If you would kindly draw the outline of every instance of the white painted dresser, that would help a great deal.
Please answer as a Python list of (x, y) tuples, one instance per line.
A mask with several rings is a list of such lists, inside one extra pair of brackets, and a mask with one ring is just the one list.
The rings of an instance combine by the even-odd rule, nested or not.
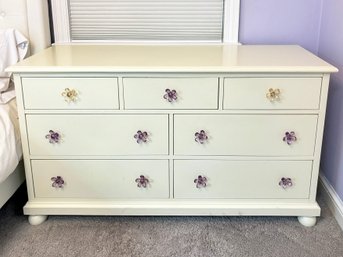
[(220, 45), (168, 46), (95, 46), (75, 45), (52, 47), (10, 68), (14, 75), (18, 101), (29, 200), (23, 209), (31, 224), (40, 224), (49, 215), (277, 215), (298, 216), (302, 225), (313, 226), (321, 210), (316, 201), (316, 195), (329, 77), (337, 69), (298, 46), (224, 46)]

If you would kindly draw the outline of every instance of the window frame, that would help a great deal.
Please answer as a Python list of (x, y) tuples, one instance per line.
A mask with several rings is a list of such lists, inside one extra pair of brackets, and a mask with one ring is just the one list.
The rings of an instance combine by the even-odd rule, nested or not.
[(194, 40), (190, 41), (169, 41), (165, 40), (145, 41), (135, 41), (97, 40), (71, 40), (69, 17), (69, 7), (68, 0), (50, 0), (55, 42), (55, 44), (125, 44), (136, 44), (140, 43), (159, 44), (173, 44), (177, 43), (184, 44), (192, 43), (197, 44), (202, 44), (206, 43), (215, 44), (238, 44), (239, 23), (240, 5), (240, 0), (224, 0), (223, 27), (223, 34), (221, 42), (205, 41)]

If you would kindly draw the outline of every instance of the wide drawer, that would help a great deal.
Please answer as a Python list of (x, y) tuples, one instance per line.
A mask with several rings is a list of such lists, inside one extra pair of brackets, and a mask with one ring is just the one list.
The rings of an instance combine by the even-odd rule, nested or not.
[[(24, 104), (26, 109), (119, 109), (118, 90), (118, 83), (117, 78), (22, 78)], [(72, 93), (74, 89), (75, 94)]]
[(244, 198), (249, 199), (283, 199), (308, 198), (309, 194), (311, 177), (312, 165), (312, 161), (249, 161), (195, 160), (174, 160), (174, 198), (197, 198), (201, 199), (212, 198), (231, 198), (240, 199)]
[(119, 198), (123, 199), (132, 198), (169, 198), (169, 172), (167, 160), (65, 160), (31, 160), (33, 176), (35, 197), (40, 198), (46, 197), (59, 198), (97, 198), (101, 199), (108, 198)]
[(168, 154), (168, 115), (27, 115), (27, 125), (29, 146), (31, 155), (164, 155)]
[[(124, 96), (124, 103), (125, 109), (218, 109), (218, 78), (123, 78)], [(167, 89), (170, 91), (168, 95)]]
[(174, 115), (174, 154), (179, 155), (231, 155), (254, 156), (312, 156), (314, 152), (316, 133), (317, 115), (181, 115)]
[(224, 99), (223, 101), (224, 109), (319, 109), (321, 85), (322, 79), (320, 78), (225, 78), (224, 83)]

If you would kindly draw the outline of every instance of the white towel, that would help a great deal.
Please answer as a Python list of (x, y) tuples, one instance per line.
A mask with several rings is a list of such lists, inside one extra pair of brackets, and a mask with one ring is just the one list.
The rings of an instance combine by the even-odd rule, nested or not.
[(16, 63), (21, 60), (26, 56), (28, 49), (28, 40), (18, 31), (14, 29), (7, 29), (3, 30), (0, 30), (0, 105), (8, 102), (15, 97), (14, 86), (10, 78), (11, 74), (4, 71), (7, 67)]

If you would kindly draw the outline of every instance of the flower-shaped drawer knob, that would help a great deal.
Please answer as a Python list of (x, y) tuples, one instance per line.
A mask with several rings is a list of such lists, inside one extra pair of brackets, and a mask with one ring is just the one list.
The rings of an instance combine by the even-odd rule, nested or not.
[(148, 186), (149, 182), (149, 181), (144, 175), (140, 175), (140, 177), (135, 179), (136, 184), (137, 182), (137, 187), (142, 188), (146, 188)]
[(205, 131), (204, 130), (200, 130), (200, 131), (195, 133), (195, 141), (201, 144), (204, 144), (206, 141), (207, 143), (208, 137)]
[(61, 95), (64, 97), (65, 101), (69, 103), (72, 102), (76, 102), (78, 98), (78, 93), (75, 89), (65, 88), (65, 89), (62, 93)]
[(176, 90), (173, 89), (171, 90), (167, 88), (165, 91), (165, 93), (163, 97), (165, 99), (169, 102), (175, 102), (177, 99), (177, 94)]
[(207, 185), (207, 178), (204, 176), (199, 175), (195, 180), (194, 178), (194, 183), (196, 184), (196, 188), (205, 188)]
[(289, 188), (293, 186), (293, 183), (291, 178), (284, 177), (283, 176), (279, 182), (279, 186), (280, 186), (284, 189), (285, 189)]
[(138, 130), (136, 134), (134, 135), (134, 139), (135, 138), (137, 143), (139, 144), (143, 143), (147, 143), (149, 138), (149, 136), (147, 132), (145, 131)]
[(59, 188), (63, 188), (65, 184), (65, 183), (64, 179), (60, 176), (55, 176), (57, 177), (52, 177), (51, 180), (52, 182), (53, 180), (52, 187)]
[(269, 89), (266, 95), (267, 99), (271, 102), (279, 101), (280, 100), (280, 96), (281, 92), (280, 89), (276, 89), (270, 88)]
[(59, 143), (61, 138), (61, 135), (59, 133), (52, 130), (49, 130), (49, 134), (46, 135), (45, 138), (48, 139), (50, 144), (52, 144)]
[(294, 131), (289, 131), (291, 132), (286, 131), (285, 134), (284, 138), (283, 136), (283, 141), (287, 143), (289, 145), (290, 145), (297, 141), (297, 138)]

